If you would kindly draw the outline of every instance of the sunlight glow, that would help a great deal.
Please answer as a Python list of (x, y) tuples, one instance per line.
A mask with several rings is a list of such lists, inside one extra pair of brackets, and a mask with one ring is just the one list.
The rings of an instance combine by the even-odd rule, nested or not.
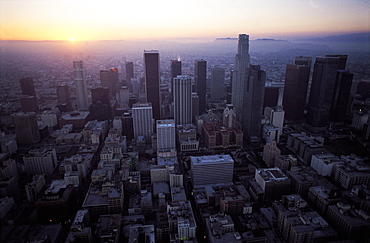
[(73, 38), (72, 36), (70, 39), (71, 42), (74, 42), (75, 40), (74, 36)]

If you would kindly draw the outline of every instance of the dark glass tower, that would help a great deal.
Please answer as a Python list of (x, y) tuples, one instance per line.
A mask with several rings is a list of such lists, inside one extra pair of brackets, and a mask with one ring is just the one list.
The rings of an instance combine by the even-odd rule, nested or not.
[(36, 96), (33, 80), (32, 78), (28, 77), (20, 79), (21, 88), (22, 92), (23, 95), (34, 96)]
[(194, 84), (195, 86), (195, 90), (197, 93), (199, 97), (199, 114), (202, 114), (206, 112), (206, 79), (207, 65), (207, 61), (203, 60), (195, 60), (195, 72), (194, 70), (195, 76)]
[(125, 65), (126, 75), (126, 79), (128, 83), (133, 77), (134, 79), (134, 73), (133, 62), (126, 62)]
[(65, 111), (71, 111), (72, 109), (70, 98), (70, 90), (68, 85), (64, 84), (57, 86), (57, 90), (58, 106), (59, 109), (64, 112)]
[(177, 60), (171, 60), (171, 78), (177, 77), (177, 76), (182, 74), (182, 65), (181, 61)]
[(334, 90), (334, 92), (330, 113), (329, 121), (334, 122), (343, 122), (345, 118), (346, 110), (347, 112), (350, 97), (350, 93), (352, 84), (353, 76), (354, 74), (348, 71), (340, 70), (337, 73)]
[(90, 114), (92, 118), (100, 121), (105, 120), (109, 120), (111, 117), (112, 111), (111, 113), (111, 108), (109, 94), (109, 88), (105, 87), (97, 87), (99, 88), (95, 88), (91, 89), (92, 100), (92, 104), (90, 107)]
[(179, 75), (183, 74), (182, 73), (182, 65), (181, 61), (177, 60), (171, 60), (171, 88), (172, 96), (172, 100), (174, 100), (173, 94), (174, 92), (174, 83), (173, 79)]
[[(266, 72), (260, 69), (260, 65), (251, 65), (246, 71), (244, 90), (242, 107), (241, 120), (242, 130), (247, 137), (256, 136), (260, 136), (261, 128), (261, 122), (263, 111), (264, 94), (266, 78)], [(238, 116), (238, 114), (235, 115)]]
[(111, 68), (107, 70), (101, 70), (100, 72), (100, 76), (101, 86), (109, 88), (110, 97), (114, 99), (117, 92), (117, 90), (118, 80), (119, 82), (118, 72), (117, 68)]
[(152, 104), (153, 114), (153, 118), (157, 120), (161, 118), (161, 104), (160, 81), (160, 77), (159, 56), (159, 52), (155, 50), (150, 51), (144, 51), (144, 58), (145, 80), (145, 89), (147, 98), (147, 102), (149, 102)]
[(225, 84), (224, 86), (225, 78), (225, 69), (223, 68), (217, 68), (217, 67), (211, 69), (211, 98), (214, 99), (221, 99), (225, 97)]
[(285, 119), (289, 121), (296, 121), (304, 119), (304, 113), (308, 86), (310, 73), (310, 66), (290, 65), (289, 63), (286, 67), (285, 82), (284, 86), (283, 105), (285, 113)]
[(308, 110), (306, 122), (309, 126), (314, 127), (326, 127), (329, 121), (330, 112), (335, 92), (336, 81), (337, 77), (337, 70), (344, 70), (345, 68), (347, 57), (346, 55), (336, 55), (338, 56), (330, 55), (323, 57), (317, 57), (314, 66), (311, 89), (308, 106)]

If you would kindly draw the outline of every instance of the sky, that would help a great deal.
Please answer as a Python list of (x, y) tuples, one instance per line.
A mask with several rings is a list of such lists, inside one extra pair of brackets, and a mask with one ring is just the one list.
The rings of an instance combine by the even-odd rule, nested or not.
[(107, 40), (183, 40), (212, 39), (220, 37), (236, 37), (241, 33), (249, 34), (251, 39), (264, 38), (275, 38), (293, 36), (322, 36), (363, 32), (370, 32), (370, 0), (103, 0), (0, 0), (0, 40), (67, 40), (84, 41)]

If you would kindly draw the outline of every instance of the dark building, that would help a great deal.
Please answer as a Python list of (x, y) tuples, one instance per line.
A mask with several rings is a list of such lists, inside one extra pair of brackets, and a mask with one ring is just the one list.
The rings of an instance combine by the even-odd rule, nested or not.
[(304, 113), (306, 102), (307, 91), (308, 87), (310, 72), (310, 66), (290, 65), (289, 63), (286, 67), (285, 82), (284, 86), (283, 105), (285, 113), (285, 119), (289, 121), (295, 121), (304, 119)]
[[(70, 96), (70, 89), (68, 85), (64, 84), (57, 86), (57, 90), (58, 108), (60, 109), (62, 108), (64, 110), (60, 110), (63, 112), (70, 111), (72, 111), (72, 108)], [(59, 108), (60, 106), (61, 108)]]
[(260, 65), (250, 65), (246, 72), (246, 76), (245, 78), (246, 82), (244, 86), (244, 90), (242, 108), (241, 129), (246, 136), (250, 138), (252, 136), (260, 136), (261, 130), (261, 122), (263, 111), (263, 107), (264, 95), (266, 76), (266, 72), (260, 69)]
[(200, 115), (199, 114), (199, 97), (196, 92), (193, 92), (192, 95), (192, 121), (194, 124), (196, 116)]
[(360, 81), (358, 84), (357, 88), (356, 93), (357, 94), (361, 95), (363, 99), (370, 98), (370, 82), (368, 81)]
[(101, 121), (104, 120), (109, 120), (111, 117), (112, 112), (110, 104), (109, 93), (109, 88), (105, 87), (97, 87), (99, 88), (95, 88), (91, 89), (92, 99), (92, 105), (90, 106), (90, 110), (91, 118), (94, 119)]
[(145, 86), (145, 89), (147, 97), (147, 102), (152, 102), (153, 112), (153, 116), (155, 120), (161, 119), (161, 104), (160, 81), (160, 77), (159, 56), (159, 52), (155, 50), (153, 51), (144, 51)]
[(345, 115), (347, 110), (348, 110), (348, 106), (350, 102), (350, 93), (352, 84), (353, 76), (354, 74), (348, 71), (340, 70), (336, 72), (338, 73), (337, 74), (335, 82), (334, 93), (331, 107), (330, 112), (330, 116), (329, 120), (332, 122), (344, 122)]
[[(182, 65), (181, 61), (177, 60), (171, 60), (171, 90), (172, 94), (175, 93), (173, 91), (174, 87), (173, 80), (173, 78), (177, 77), (177, 76), (182, 74)], [(172, 100), (173, 99), (173, 95), (172, 96)]]
[(297, 56), (296, 58), (295, 56), (294, 64), (297, 66), (304, 66), (311, 67), (312, 62), (312, 58), (310, 57)]
[(21, 145), (28, 145), (37, 143), (40, 139), (40, 135), (38, 127), (37, 122), (36, 114), (33, 112), (24, 112), (20, 113), (16, 113), (12, 115), (14, 123), (17, 139), (17, 143)]
[(182, 74), (182, 65), (181, 61), (177, 60), (171, 60), (171, 78), (177, 77), (177, 76)]
[(337, 74), (337, 70), (344, 70), (347, 58), (347, 55), (340, 55), (336, 56), (332, 55), (328, 55), (324, 57), (317, 57), (314, 66), (311, 89), (308, 106), (308, 111), (306, 121), (307, 124), (312, 127), (326, 127), (328, 123), (330, 114), (331, 107), (335, 93), (335, 86)]
[(211, 73), (211, 98), (214, 99), (221, 99), (225, 98), (225, 84), (224, 86), (225, 78), (225, 69), (223, 68), (212, 68)]
[(117, 87), (119, 79), (118, 75), (118, 71), (117, 68), (111, 68), (107, 70), (101, 70), (100, 72), (100, 76), (101, 86), (109, 88), (110, 97), (115, 98), (115, 96), (117, 92)]
[(21, 88), (22, 92), (23, 95), (34, 96), (36, 96), (33, 80), (32, 78), (28, 77), (20, 79)]
[(21, 97), (20, 98), (21, 110), (24, 112), (36, 112), (40, 109), (38, 109), (37, 98), (34, 96), (23, 96)]
[(272, 86), (267, 86), (265, 87), (265, 91), (263, 107), (275, 107), (278, 101), (279, 91), (280, 87)]
[(127, 141), (131, 141), (134, 137), (133, 122), (133, 118), (131, 113), (124, 113), (122, 116), (122, 133), (125, 137), (126, 136)]
[(105, 87), (98, 87), (96, 88), (91, 89), (92, 100), (92, 104), (94, 104), (100, 101), (104, 104), (110, 105), (109, 92), (109, 88)]
[(202, 114), (206, 112), (206, 91), (207, 83), (206, 85), (207, 79), (207, 61), (203, 60), (195, 60), (195, 66), (194, 77), (195, 77), (194, 84), (194, 88), (197, 93), (199, 97), (199, 114)]
[(128, 83), (133, 77), (134, 79), (134, 71), (133, 62), (126, 62), (125, 65), (126, 75), (126, 79)]

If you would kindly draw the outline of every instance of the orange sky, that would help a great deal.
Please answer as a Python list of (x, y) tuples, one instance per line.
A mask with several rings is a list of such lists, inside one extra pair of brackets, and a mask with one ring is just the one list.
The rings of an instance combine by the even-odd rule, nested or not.
[(252, 39), (257, 38), (268, 37), (348, 33), (355, 32), (368, 32), (370, 24), (369, 2), (358, 0), (253, 0), (162, 0), (150, 1), (144, 0), (126, 1), (110, 0), (104, 1), (88, 0), (0, 0), (0, 40), (68, 40), (73, 37), (76, 41), (97, 40), (144, 40), (186, 38), (197, 38), (236, 37), (238, 33), (248, 33)]

